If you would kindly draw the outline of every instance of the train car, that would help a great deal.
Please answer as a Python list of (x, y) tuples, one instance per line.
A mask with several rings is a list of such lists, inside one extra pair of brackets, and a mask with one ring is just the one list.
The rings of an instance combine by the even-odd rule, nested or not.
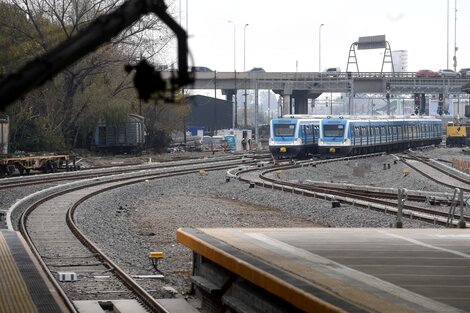
[(136, 153), (142, 151), (145, 146), (146, 133), (144, 121), (144, 117), (136, 114), (129, 114), (126, 122), (118, 126), (112, 125), (108, 125), (105, 121), (101, 121), (96, 128), (91, 144), (91, 147), (96, 150), (105, 151), (109, 151), (125, 153)]
[(75, 157), (71, 156), (67, 153), (51, 154), (9, 154), (9, 116), (0, 113), (0, 177), (3, 177), (11, 175), (17, 172), (21, 174), (28, 174), (32, 171), (38, 171), (46, 173), (53, 172), (61, 169), (70, 170), (76, 170), (80, 168), (75, 163)]
[(317, 153), (318, 148), (319, 126), (322, 117), (305, 115), (291, 115), (280, 118), (272, 119), (270, 123), (270, 130), (269, 149), (272, 155), (275, 159), (304, 157), (313, 154)]
[(1, 157), (0, 160), (0, 177), (8, 176), (14, 174), (17, 170), (21, 175), (26, 174), (30, 174), (31, 171), (38, 171), (44, 173), (50, 173), (62, 170), (76, 170), (80, 168), (75, 163), (75, 157), (71, 156), (68, 154), (47, 154), (43, 155), (16, 155)]
[(324, 118), (320, 123), (318, 147), (320, 155), (327, 157), (334, 157), (379, 152), (401, 151), (413, 147), (436, 144), (440, 143), (442, 139), (442, 123), (441, 119), (415, 117), (386, 119), (376, 118), (359, 118), (355, 117), (345, 118), (337, 117), (339, 118)]
[(469, 134), (468, 131), (468, 126), (466, 125), (458, 124), (456, 125), (452, 122), (448, 122), (446, 126), (446, 146), (467, 146), (467, 139)]

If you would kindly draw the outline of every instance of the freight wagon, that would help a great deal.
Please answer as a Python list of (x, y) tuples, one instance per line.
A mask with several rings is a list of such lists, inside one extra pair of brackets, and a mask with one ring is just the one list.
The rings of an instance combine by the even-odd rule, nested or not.
[(45, 173), (54, 172), (60, 169), (73, 170), (79, 169), (78, 168), (75, 163), (75, 158), (70, 156), (68, 153), (34, 155), (30, 154), (13, 155), (8, 153), (9, 145), (9, 120), (8, 115), (0, 114), (0, 177), (11, 175), (17, 171), (21, 174), (28, 174), (32, 171), (39, 171)]

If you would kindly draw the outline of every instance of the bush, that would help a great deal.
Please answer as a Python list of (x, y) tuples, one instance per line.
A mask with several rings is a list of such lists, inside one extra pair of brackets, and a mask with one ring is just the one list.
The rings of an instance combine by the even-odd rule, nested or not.
[(162, 153), (166, 151), (169, 146), (171, 142), (171, 137), (166, 131), (159, 129), (161, 130), (154, 130), (149, 132), (147, 140), (147, 149), (158, 153)]

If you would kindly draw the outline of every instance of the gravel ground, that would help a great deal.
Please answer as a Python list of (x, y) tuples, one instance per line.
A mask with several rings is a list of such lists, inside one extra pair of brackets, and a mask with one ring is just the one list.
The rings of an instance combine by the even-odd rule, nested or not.
[[(29, 186), (18, 188), (9, 189), (0, 191), (0, 210), (7, 210), (19, 200), (24, 198), (32, 194), (45, 189), (56, 186), (58, 183), (52, 183), (39, 186)], [(22, 213), (22, 210), (16, 210), (12, 212), (12, 222), (14, 228), (17, 229), (17, 224)], [(0, 228), (7, 228), (6, 221), (3, 217), (0, 221)], [(29, 201), (25, 202), (25, 204), (33, 204), (34, 198)]]
[[(384, 214), (348, 206), (332, 209), (329, 202), (259, 187), (250, 190), (247, 184), (233, 180), (227, 183), (225, 179), (225, 171), (209, 172), (206, 176), (195, 174), (161, 180), (157, 180), (104, 193), (83, 204), (76, 215), (79, 226), (108, 254), (118, 257), (118, 263), (123, 266), (132, 274), (150, 274), (155, 272), (147, 258), (148, 251), (163, 251), (167, 255), (158, 267), (165, 275), (165, 279), (151, 284), (157, 298), (169, 296), (162, 288), (166, 286), (171, 286), (183, 294), (188, 293), (192, 252), (175, 241), (175, 231), (181, 227), (371, 227), (389, 227), (395, 223), (395, 217), (391, 215), (384, 218)], [(331, 176), (340, 175), (342, 169), (350, 169), (350, 164), (344, 164), (340, 167), (335, 163), (325, 168), (319, 167), (311, 173), (300, 170), (306, 179), (311, 179), (325, 171), (332, 172)], [(365, 161), (374, 164), (365, 179), (379, 176), (377, 184), (392, 183), (388, 178), (381, 182), (384, 171), (376, 169), (385, 159), (372, 160)], [(404, 220), (404, 227), (432, 227), (434, 226), (417, 221)], [(414, 185), (419, 178), (412, 174), (401, 180)], [(397, 177), (402, 178), (403, 174), (397, 164), (386, 174), (398, 172)], [(293, 171), (285, 174), (292, 178), (299, 174)]]
[(454, 147), (450, 148), (438, 147), (440, 148), (430, 149), (426, 149), (421, 151), (419, 150), (415, 152), (419, 155), (421, 154), (425, 156), (436, 159), (441, 159), (445, 160), (450, 161), (454, 158), (470, 161), (470, 149), (468, 148), (462, 148)]
[[(452, 188), (445, 187), (437, 183), (431, 181), (418, 173), (413, 169), (400, 162), (394, 163), (396, 159), (391, 155), (386, 155), (379, 157), (321, 164), (316, 167), (309, 167), (299, 168), (282, 172), (279, 177), (282, 179), (290, 181), (315, 181), (361, 185), (366, 185), (374, 187), (403, 188), (410, 190), (432, 191), (439, 192), (453, 192)], [(384, 164), (386, 164), (386, 168), (384, 171)], [(390, 169), (387, 168), (390, 164)]]
[[(395, 216), (385, 216), (381, 213), (345, 206), (333, 209), (330, 202), (259, 187), (250, 190), (247, 184), (235, 180), (225, 181), (225, 171), (209, 172), (204, 176), (196, 174), (151, 181), (103, 193), (82, 204), (77, 213), (77, 222), (87, 235), (132, 275), (145, 275), (157, 273), (146, 256), (151, 251), (163, 251), (166, 257), (159, 265), (159, 269), (166, 278), (145, 283), (157, 298), (174, 297), (167, 287), (172, 287), (182, 294), (189, 292), (192, 252), (175, 241), (176, 230), (181, 227), (379, 227), (389, 227), (395, 223)], [(326, 164), (315, 168), (309, 167), (281, 172), (281, 177), (287, 180), (320, 181), (341, 182), (376, 186), (437, 191), (451, 191), (443, 187), (429, 181), (400, 163), (394, 165), (392, 155), (379, 158)], [(420, 152), (435, 158), (470, 158), (459, 149), (434, 149)], [(33, 189), (25, 189), (13, 196), (9, 193), (0, 193), (0, 208), (9, 207), (16, 199), (33, 192)], [(404, 219), (404, 227), (434, 227), (426, 223)], [(391, 169), (383, 170), (383, 163), (391, 163)], [(405, 175), (405, 168), (410, 172)]]

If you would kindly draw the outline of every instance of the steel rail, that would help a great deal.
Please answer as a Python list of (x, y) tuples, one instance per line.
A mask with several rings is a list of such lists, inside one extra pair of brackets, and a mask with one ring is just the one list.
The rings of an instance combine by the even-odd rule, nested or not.
[(19, 227), (20, 231), (31, 249), (36, 258), (47, 275), (49, 281), (51, 282), (68, 309), (73, 313), (77, 312), (74, 306), (60, 286), (57, 282), (54, 276), (49, 270), (46, 264), (42, 259), (27, 229), (27, 223), (29, 215), (40, 205), (54, 198), (67, 193), (94, 186), (116, 182), (116, 185), (107, 187), (84, 197), (77, 203), (70, 208), (67, 214), (67, 223), (74, 234), (78, 235), (79, 240), (83, 238), (85, 246), (89, 247), (94, 252), (99, 254), (101, 258), (110, 264), (124, 283), (132, 289), (136, 288), (135, 294), (139, 295), (146, 304), (156, 312), (169, 313), (159, 304), (128, 275), (106, 256), (79, 231), (73, 220), (73, 212), (79, 204), (96, 194), (112, 189), (117, 188), (150, 180), (176, 176), (194, 173), (198, 173), (201, 170), (212, 171), (230, 168), (233, 164), (222, 165), (206, 167), (200, 167), (175, 171), (168, 173), (158, 173), (150, 175), (126, 178), (120, 178), (99, 182), (94, 182), (84, 185), (65, 189), (46, 196), (38, 200), (27, 208), (20, 217)]
[[(397, 207), (397, 203), (391, 201), (383, 200), (375, 197), (383, 198), (378, 192), (375, 196), (361, 195), (347, 191), (343, 191), (336, 189), (331, 189), (328, 187), (323, 187), (307, 186), (300, 184), (292, 183), (267, 177), (261, 174), (260, 173), (260, 178), (274, 184), (290, 187), (291, 193), (299, 193), (310, 197), (309, 193), (302, 192), (302, 190), (308, 191), (317, 194), (327, 194), (332, 195), (331, 201), (332, 199), (337, 201), (380, 211), (386, 210), (379, 206), (375, 207), (364, 204), (362, 204), (352, 201), (344, 200), (344, 198), (351, 199), (362, 200), (372, 204), (377, 204), (382, 206)], [(411, 212), (418, 212), (441, 217), (447, 218), (449, 214), (445, 212), (421, 207), (412, 205), (404, 205), (404, 209), (409, 210), (409, 212), (404, 211), (403, 215), (411, 218), (418, 219), (435, 224), (446, 225), (446, 222), (430, 218), (415, 215)], [(466, 216), (464, 218), (465, 222), (470, 222), (470, 217)], [(459, 215), (454, 214), (454, 218), (459, 219)], [(396, 214), (394, 211), (386, 211)], [(341, 196), (343, 199), (336, 198)]]
[[(282, 169), (289, 169), (299, 167), (309, 163), (303, 163), (301, 164), (293, 164), (274, 167), (263, 171), (259, 176), (263, 183), (252, 181), (239, 176), (244, 173), (259, 170), (259, 168), (245, 169), (236, 174), (239, 180), (252, 184), (253, 183), (266, 188), (277, 189), (283, 191), (289, 191), (295, 194), (300, 194), (311, 197), (322, 197), (326, 200), (334, 201), (338, 201), (382, 212), (397, 214), (392, 210), (387, 209), (392, 207), (396, 210), (397, 204), (392, 202), (375, 198), (377, 196), (383, 198), (386, 196), (391, 197), (388, 193), (382, 195), (379, 193), (373, 196), (363, 195), (359, 195), (353, 192), (338, 190), (338, 188), (331, 188), (324, 186), (320, 187), (308, 186), (301, 184), (292, 183), (281, 180), (278, 180), (265, 176), (269, 173)], [(436, 219), (435, 216), (440, 217), (447, 217), (449, 213), (411, 205), (404, 205), (405, 211), (403, 211), (403, 216), (424, 221), (430, 223), (435, 224), (446, 225), (446, 221)], [(348, 160), (355, 157), (348, 157), (321, 161), (309, 162), (314, 165), (328, 162), (332, 162)], [(413, 212), (417, 212), (432, 215), (433, 217), (414, 215)], [(466, 222), (470, 222), (470, 217), (464, 217)], [(365, 155), (365, 157), (372, 157), (377, 155), (375, 154), (371, 155)], [(361, 199), (364, 203), (355, 202)], [(271, 183), (267, 186), (264, 181)], [(455, 219), (460, 216), (454, 215)]]
[[(193, 160), (185, 164), (176, 164), (172, 165), (164, 164), (156, 164), (153, 166), (145, 166), (145, 164), (137, 165), (136, 167), (132, 167), (135, 165), (129, 165), (130, 168), (125, 169), (119, 168), (113, 171), (93, 172), (91, 173), (87, 171), (86, 173), (82, 174), (78, 174), (60, 177), (39, 177), (28, 179), (23, 180), (20, 182), (2, 182), (0, 179), (0, 190), (5, 189), (29, 186), (38, 184), (55, 182), (60, 181), (65, 181), (83, 179), (98, 177), (103, 177), (111, 175), (124, 174), (124, 173), (141, 171), (146, 170), (162, 169), (166, 168), (182, 166), (194, 165), (195, 161)], [(204, 164), (205, 163), (212, 163), (228, 161), (233, 161), (243, 158), (241, 157), (233, 157), (229, 158), (223, 159), (218, 159), (202, 160), (196, 163)]]
[[(440, 184), (451, 188), (455, 188), (455, 186), (451, 184), (446, 183), (436, 179), (430, 175), (427, 174), (420, 170), (415, 166), (414, 166), (409, 162), (405, 160), (409, 159), (414, 160), (422, 163), (456, 180), (466, 184), (470, 185), (470, 181), (459, 176), (446, 171), (439, 167), (427, 161), (423, 158), (421, 158), (414, 156), (403, 156), (399, 158), (403, 163), (412, 168), (424, 176), (433, 181)], [(466, 192), (470, 192), (470, 188), (466, 188), (458, 187), (462, 190)]]

